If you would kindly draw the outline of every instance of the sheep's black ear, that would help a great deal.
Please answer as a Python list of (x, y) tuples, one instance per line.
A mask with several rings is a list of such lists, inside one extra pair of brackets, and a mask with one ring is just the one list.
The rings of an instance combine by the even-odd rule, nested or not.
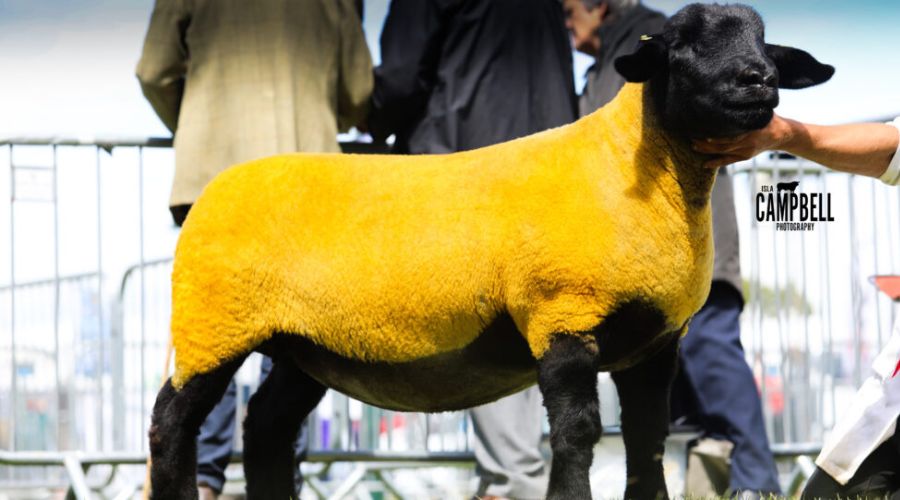
[(773, 61), (778, 69), (779, 77), (779, 87), (789, 89), (800, 89), (823, 83), (831, 78), (835, 70), (833, 66), (821, 63), (808, 53), (799, 49), (771, 44), (766, 44), (766, 53)]
[(618, 57), (614, 62), (615, 69), (629, 82), (644, 82), (648, 80), (665, 67), (668, 62), (667, 47), (660, 34), (651, 36), (643, 35), (635, 53)]

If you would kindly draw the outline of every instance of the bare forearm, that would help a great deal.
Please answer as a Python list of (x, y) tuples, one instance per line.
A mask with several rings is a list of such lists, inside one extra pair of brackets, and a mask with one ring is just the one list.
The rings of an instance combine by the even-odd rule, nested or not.
[(780, 149), (811, 160), (833, 169), (855, 174), (877, 177), (884, 173), (897, 149), (900, 135), (895, 127), (889, 125), (872, 123), (831, 126), (825, 126), (806, 124), (789, 119), (783, 119), (787, 127)]
[(711, 169), (750, 158), (765, 150), (782, 150), (811, 160), (836, 170), (878, 178), (886, 171), (897, 149), (900, 138), (897, 128), (891, 125), (872, 123), (830, 126), (812, 125), (781, 117), (777, 113), (766, 127), (734, 137), (700, 139), (693, 142), (695, 151), (712, 155), (705, 165)]

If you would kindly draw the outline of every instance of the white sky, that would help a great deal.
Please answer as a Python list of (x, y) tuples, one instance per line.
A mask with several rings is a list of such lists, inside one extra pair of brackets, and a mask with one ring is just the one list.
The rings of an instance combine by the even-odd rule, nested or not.
[[(151, 0), (89, 1), (36, 0), (0, 0), (0, 135), (104, 135), (127, 136), (166, 135), (166, 131), (142, 97), (133, 74), (152, 5)], [(769, 41), (803, 48), (838, 69), (833, 81), (813, 89), (783, 92), (781, 113), (810, 121), (830, 123), (864, 120), (900, 114), (900, 94), (896, 91), (900, 77), (900, 45), (896, 34), (900, 23), (900, 1), (868, 0), (857, 2), (839, 2), (828, 0), (769, 0), (750, 2), (765, 16)], [(377, 40), (387, 1), (366, 1), (366, 30), (377, 60)], [(671, 13), (686, 2), (670, 0), (646, 1), (649, 6)], [(586, 60), (579, 59), (579, 75)]]

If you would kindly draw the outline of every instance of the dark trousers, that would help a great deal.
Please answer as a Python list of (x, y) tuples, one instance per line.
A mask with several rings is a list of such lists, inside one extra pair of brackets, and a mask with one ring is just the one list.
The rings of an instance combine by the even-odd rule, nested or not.
[(878, 447), (866, 458), (846, 485), (841, 485), (823, 470), (818, 467), (808, 482), (801, 495), (801, 499), (836, 498), (889, 498), (893, 500), (900, 500), (900, 436), (898, 428), (892, 436)]
[(744, 491), (780, 493), (776, 469), (765, 430), (760, 398), (753, 375), (745, 359), (740, 337), (739, 317), (744, 303), (737, 290), (728, 282), (714, 281), (707, 302), (691, 321), (688, 334), (683, 338), (680, 351), (680, 369), (672, 389), (672, 419), (686, 417), (687, 421), (699, 425), (708, 437), (727, 440), (734, 444), (731, 460), (730, 488), (733, 492)]
[[(198, 483), (206, 484), (218, 492), (222, 491), (225, 481), (225, 470), (231, 457), (234, 438), (236, 411), (236, 383), (232, 380), (222, 398), (202, 424), (197, 441), (198, 472), (197, 477)], [(304, 481), (299, 470), (299, 464), (305, 456), (308, 449), (307, 425), (304, 420), (294, 445), (295, 453), (298, 468), (295, 472), (295, 489), (298, 499)], [(170, 207), (174, 222), (180, 227), (183, 223), (192, 205), (178, 205)], [(260, 376), (260, 385), (271, 371), (272, 359), (264, 355)]]

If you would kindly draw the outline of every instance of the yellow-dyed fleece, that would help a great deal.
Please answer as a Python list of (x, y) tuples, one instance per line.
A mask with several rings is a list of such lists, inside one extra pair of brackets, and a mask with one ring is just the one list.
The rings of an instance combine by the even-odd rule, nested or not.
[(573, 124), (498, 145), (462, 153), (425, 156), (298, 154), (276, 156), (231, 167), (209, 184), (189, 214), (177, 246), (174, 269), (172, 333), (176, 352), (175, 387), (259, 345), (275, 332), (301, 335), (339, 355), (369, 361), (403, 362), (458, 349), (470, 344), (497, 315), (508, 311), (538, 360), (545, 351), (553, 334), (589, 331), (624, 300), (648, 298), (666, 315), (668, 331), (678, 331), (702, 305), (709, 291), (713, 257), (709, 195), (714, 175), (704, 171), (683, 145), (669, 140), (657, 128), (642, 86), (629, 83), (612, 103)]

